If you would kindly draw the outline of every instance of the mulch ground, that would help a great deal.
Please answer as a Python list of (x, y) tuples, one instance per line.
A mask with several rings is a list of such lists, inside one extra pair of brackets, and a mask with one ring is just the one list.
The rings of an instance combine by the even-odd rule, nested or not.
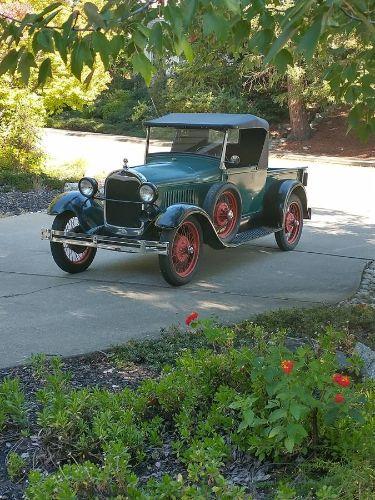
[(10, 191), (4, 189), (6, 188), (0, 186), (0, 217), (4, 217), (14, 215), (18, 215), (29, 212), (36, 212), (45, 210), (53, 199), (56, 196), (61, 192), (57, 190), (38, 190), (27, 192), (23, 192), (14, 190)]
[[(286, 153), (320, 155), (342, 157), (351, 157), (364, 160), (375, 158), (375, 137), (373, 136), (365, 143), (360, 141), (353, 131), (347, 133), (348, 126), (346, 118), (348, 114), (344, 111), (332, 113), (315, 127), (315, 131), (310, 139), (305, 141), (294, 141), (286, 140), (279, 143), (272, 151)], [(275, 130), (273, 135), (277, 138), (281, 136), (280, 131)]]

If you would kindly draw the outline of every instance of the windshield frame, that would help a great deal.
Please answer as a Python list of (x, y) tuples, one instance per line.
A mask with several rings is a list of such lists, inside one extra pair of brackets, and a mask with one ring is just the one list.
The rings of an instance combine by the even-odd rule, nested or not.
[[(178, 155), (182, 154), (213, 158), (220, 160), (220, 168), (225, 169), (225, 156), (228, 139), (228, 129), (221, 129), (216, 131), (222, 131), (224, 135), (223, 137), (221, 155), (217, 156), (186, 151), (174, 152), (159, 152), (151, 153), (149, 152), (150, 142), (150, 134), (151, 126), (148, 124), (146, 132), (146, 138), (145, 159), (144, 157), (145, 164), (147, 164), (147, 160), (150, 155), (166, 154), (171, 155)], [(153, 124), (153, 128), (167, 128), (176, 130), (189, 128), (190, 129), (199, 129), (203, 127), (175, 127), (177, 126), (169, 127), (158, 127)], [(213, 128), (209, 129), (217, 130)]]

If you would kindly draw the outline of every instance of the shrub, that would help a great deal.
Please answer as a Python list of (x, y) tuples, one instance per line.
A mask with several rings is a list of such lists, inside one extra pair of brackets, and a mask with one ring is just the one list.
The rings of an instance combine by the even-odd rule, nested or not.
[(17, 379), (6, 378), (0, 385), (0, 431), (9, 425), (22, 426), (26, 424), (26, 408), (25, 397), (20, 385), (20, 381)]
[(23, 474), (26, 463), (25, 459), (21, 457), (18, 453), (12, 451), (8, 453), (6, 461), (7, 472), (10, 479), (14, 481), (21, 478)]

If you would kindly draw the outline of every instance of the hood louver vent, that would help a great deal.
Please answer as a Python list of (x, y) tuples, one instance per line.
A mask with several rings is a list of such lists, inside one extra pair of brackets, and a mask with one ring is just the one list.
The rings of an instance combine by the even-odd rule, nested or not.
[(198, 198), (196, 193), (194, 189), (177, 189), (173, 190), (170, 190), (165, 193), (163, 199), (163, 207), (167, 208), (169, 206), (178, 203), (185, 203), (194, 205), (198, 204)]

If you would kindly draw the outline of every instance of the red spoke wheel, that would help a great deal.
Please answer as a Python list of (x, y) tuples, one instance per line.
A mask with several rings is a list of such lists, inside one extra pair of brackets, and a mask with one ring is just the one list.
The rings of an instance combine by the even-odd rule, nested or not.
[[(56, 264), (64, 271), (72, 274), (81, 272), (87, 269), (91, 264), (96, 254), (96, 248), (62, 243), (51, 242), (51, 253)], [(63, 231), (65, 234), (82, 232), (78, 219), (73, 213), (64, 212), (65, 213), (57, 215), (53, 223), (52, 228), (54, 230)]]
[(303, 210), (300, 198), (293, 193), (288, 200), (284, 216), (283, 230), (276, 232), (275, 235), (276, 241), (280, 249), (285, 250), (291, 250), (295, 248), (298, 243), (302, 233), (303, 223)]
[(170, 284), (174, 286), (181, 286), (191, 281), (197, 269), (202, 250), (202, 233), (200, 225), (193, 216), (183, 221), (179, 227), (173, 230), (163, 231), (161, 234), (160, 241), (169, 242), (169, 251), (168, 255), (159, 255), (159, 259), (160, 269), (165, 280)]
[(221, 183), (213, 186), (212, 187), (207, 194), (203, 207), (210, 216), (218, 236), (224, 242), (228, 242), (232, 240), (237, 233), (239, 228), (242, 210), (241, 197), (237, 189), (234, 185)]
[(219, 197), (216, 203), (214, 210), (213, 222), (218, 235), (223, 239), (227, 238), (229, 236), (233, 233), (234, 228), (236, 227), (239, 214), (238, 211), (238, 205), (237, 198), (233, 191), (228, 190), (223, 192)]

